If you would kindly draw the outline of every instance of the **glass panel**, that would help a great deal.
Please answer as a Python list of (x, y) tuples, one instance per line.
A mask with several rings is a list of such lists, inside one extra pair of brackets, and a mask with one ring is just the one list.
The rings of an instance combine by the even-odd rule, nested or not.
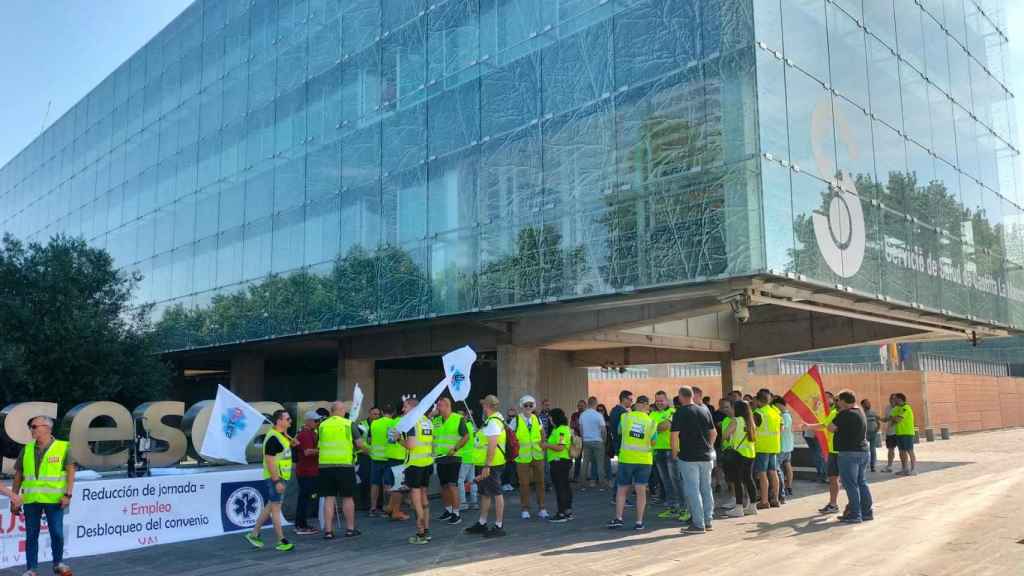
[(784, 28), (784, 52), (786, 57), (807, 73), (825, 83), (829, 83), (828, 44), (826, 29), (826, 2), (822, 0), (782, 0)]
[(868, 92), (867, 62), (864, 30), (844, 12), (830, 4), (828, 11), (829, 23), (828, 52), (830, 57), (832, 71), (843, 71), (834, 75), (832, 79), (833, 87), (838, 93), (865, 109), (869, 107)]

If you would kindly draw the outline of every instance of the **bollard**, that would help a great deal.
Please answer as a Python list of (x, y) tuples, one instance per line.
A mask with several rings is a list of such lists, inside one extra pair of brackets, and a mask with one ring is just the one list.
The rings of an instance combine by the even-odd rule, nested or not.
[(942, 440), (949, 440), (950, 438), (950, 429), (947, 427), (942, 427), (940, 430), (940, 436)]
[(926, 441), (931, 442), (935, 441), (934, 429), (929, 428), (925, 430), (925, 435)]

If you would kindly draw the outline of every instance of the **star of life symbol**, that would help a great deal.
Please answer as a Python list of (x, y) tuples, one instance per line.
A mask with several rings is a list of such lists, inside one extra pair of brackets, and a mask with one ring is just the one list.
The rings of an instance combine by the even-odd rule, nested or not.
[(452, 369), (451, 384), (452, 388), (455, 392), (459, 392), (466, 379), (465, 375), (453, 365)]
[(238, 407), (233, 407), (226, 410), (221, 419), (222, 421), (224, 435), (228, 438), (232, 438), (236, 433), (245, 429), (247, 419), (243, 410)]

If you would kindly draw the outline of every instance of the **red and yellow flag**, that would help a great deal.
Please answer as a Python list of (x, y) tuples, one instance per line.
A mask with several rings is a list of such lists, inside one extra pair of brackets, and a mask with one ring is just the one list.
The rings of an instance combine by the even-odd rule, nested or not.
[[(796, 381), (784, 396), (788, 406), (798, 414), (805, 423), (812, 424), (824, 424), (829, 410), (818, 366), (814, 365)], [(828, 447), (827, 436), (824, 429), (818, 429), (816, 435), (824, 457), (828, 458)]]

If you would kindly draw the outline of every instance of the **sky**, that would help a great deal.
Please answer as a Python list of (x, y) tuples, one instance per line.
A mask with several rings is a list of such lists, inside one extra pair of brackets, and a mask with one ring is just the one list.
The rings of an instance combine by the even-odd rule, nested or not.
[[(187, 7), (192, 0), (3, 0), (0, 26), (0, 129), (0, 166), (4, 165), (39, 134), (43, 126), (49, 126)], [(1010, 70), (1014, 73), (1010, 88), (1015, 92), (1018, 124), (1024, 121), (1024, 0), (1007, 0), (1011, 54)], [(1024, 140), (1024, 132), (1018, 138)]]

